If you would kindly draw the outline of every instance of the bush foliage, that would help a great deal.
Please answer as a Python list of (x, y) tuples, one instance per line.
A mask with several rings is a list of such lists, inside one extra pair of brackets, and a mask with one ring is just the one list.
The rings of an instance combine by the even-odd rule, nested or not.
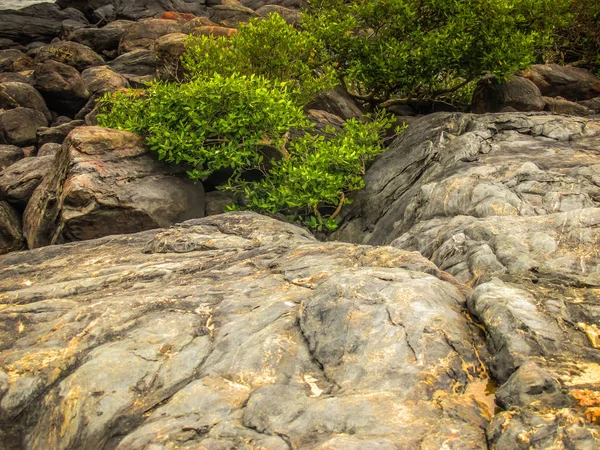
[(559, 36), (555, 47), (558, 53), (555, 58), (560, 62), (572, 63), (595, 70), (600, 71), (600, 1), (596, 0), (572, 0), (570, 12), (572, 20), (565, 26), (559, 30)]
[(309, 12), (304, 17), (304, 27), (313, 31), (317, 38), (323, 41), (334, 60), (339, 64), (339, 75), (349, 90), (375, 103), (382, 103), (389, 99), (435, 99), (451, 93), (487, 74), (492, 74), (503, 80), (533, 62), (540, 50), (549, 46), (556, 26), (560, 24), (571, 0), (311, 0)]

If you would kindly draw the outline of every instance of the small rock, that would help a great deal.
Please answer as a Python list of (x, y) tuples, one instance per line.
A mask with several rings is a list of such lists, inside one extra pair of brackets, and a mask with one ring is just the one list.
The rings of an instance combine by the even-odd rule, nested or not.
[(84, 125), (84, 120), (74, 120), (57, 126), (51, 127), (43, 127), (37, 130), (37, 142), (40, 147), (47, 143), (51, 143), (62, 144), (62, 143), (70, 132), (76, 128)]
[(52, 143), (48, 143), (43, 145), (39, 148), (39, 150), (37, 155), (38, 157), (45, 156), (55, 156), (62, 147), (62, 145), (60, 144)]
[(546, 110), (550, 111), (557, 114), (583, 116), (594, 114), (593, 110), (583, 105), (573, 102), (572, 102), (560, 97), (544, 97), (546, 104)]
[(0, 200), (0, 255), (8, 253), (12, 251), (21, 250), (24, 246), (24, 241), (22, 231), (21, 220), (17, 212), (12, 205), (5, 201)]
[(0, 72), (19, 72), (28, 70), (32, 70), (35, 68), (35, 64), (34, 60), (19, 50), (13, 49), (7, 49), (5, 50), (0, 50)]
[(105, 63), (102, 57), (87, 46), (75, 42), (65, 41), (61, 41), (36, 49), (35, 52), (35, 59), (36, 63), (43, 63), (49, 60), (57, 61), (75, 68), (80, 72), (90, 67), (103, 65)]
[(179, 60), (184, 53), (186, 48), (185, 44), (188, 36), (182, 33), (175, 33), (166, 35), (159, 38), (155, 41), (154, 50), (157, 60), (157, 75), (159, 79), (173, 81), (183, 79), (183, 68)]
[(156, 72), (157, 60), (156, 56), (152, 50), (142, 49), (137, 49), (127, 53), (123, 54), (110, 63), (108, 64), (113, 70), (129, 79), (132, 76), (155, 76)]
[(0, 113), (0, 144), (9, 144), (23, 147), (36, 143), (36, 131), (40, 128), (48, 125), (48, 121), (43, 113), (27, 108), (20, 107), (6, 111)]
[(326, 111), (339, 117), (345, 120), (362, 117), (363, 113), (356, 103), (344, 89), (340, 85), (338, 87), (321, 92), (317, 95), (316, 99), (309, 104), (307, 108)]
[(42, 94), (51, 110), (69, 115), (77, 113), (86, 103), (90, 95), (80, 74), (77, 70), (70, 66), (52, 60), (48, 60), (38, 67), (34, 74), (34, 87)]
[(39, 157), (30, 157), (22, 159), (1, 172), (0, 173), (0, 190), (5, 200), (23, 207), (25, 207), (31, 196), (51, 167), (54, 156), (43, 156)]
[(83, 71), (82, 76), (84, 82), (88, 90), (92, 95), (116, 90), (129, 87), (129, 84), (126, 78), (112, 70), (109, 66), (101, 66), (99, 67), (93, 67)]
[(209, 19), (218, 24), (226, 27), (237, 28), (240, 23), (247, 23), (252, 19), (260, 16), (255, 11), (240, 4), (229, 2), (227, 4), (223, 4), (211, 7)]
[(25, 157), (23, 150), (19, 147), (12, 145), (0, 145), (0, 172), (21, 159)]
[(119, 20), (110, 23), (101, 28), (84, 28), (73, 31), (67, 39), (87, 46), (96, 52), (100, 54), (117, 50), (120, 42), (127, 29), (135, 23), (131, 21)]
[(29, 108), (43, 113), (47, 120), (51, 120), (52, 116), (48, 108), (44, 99), (41, 95), (34, 87), (29, 84), (17, 82), (5, 82), (0, 84), (0, 108), (7, 109), (13, 109), (19, 107)]

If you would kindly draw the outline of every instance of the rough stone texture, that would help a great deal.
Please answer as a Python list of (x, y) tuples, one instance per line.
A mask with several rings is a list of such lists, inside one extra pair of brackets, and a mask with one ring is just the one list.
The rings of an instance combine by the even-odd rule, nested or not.
[(300, 10), (287, 8), (279, 5), (266, 5), (261, 7), (256, 10), (257, 14), (266, 19), (270, 14), (275, 13), (279, 14), (288, 24), (294, 25), (299, 24), (301, 18), (301, 14)]
[(536, 84), (544, 96), (553, 97), (559, 96), (571, 101), (588, 100), (595, 97), (600, 96), (600, 80), (588, 70), (569, 66), (561, 66), (554, 64), (549, 64), (545, 65), (532, 65), (523, 75)]
[(104, 59), (88, 46), (79, 43), (67, 41), (58, 41), (35, 50), (35, 63), (42, 63), (49, 60), (56, 61), (73, 67), (80, 72), (90, 67), (103, 65), (105, 63)]
[(50, 170), (54, 156), (42, 156), (40, 157), (29, 157), (22, 159), (1, 172), (0, 173), (0, 194), (5, 200), (23, 207), (25, 207), (31, 196), (46, 174)]
[(109, 64), (114, 71), (122, 75), (131, 83), (135, 83), (135, 81), (146, 77), (150, 80), (156, 76), (157, 59), (153, 50), (141, 49), (137, 49), (128, 53), (121, 55)]
[(11, 165), (23, 158), (24, 154), (23, 150), (19, 147), (11, 145), (0, 145), (0, 172)]
[(185, 45), (188, 35), (181, 33), (175, 33), (162, 36), (156, 40), (154, 46), (154, 52), (157, 58), (157, 75), (159, 79), (173, 81), (183, 79), (183, 68), (180, 59), (185, 51)]
[(213, 7), (210, 9), (209, 18), (214, 22), (225, 27), (237, 28), (240, 23), (247, 23), (253, 18), (260, 17), (256, 12), (235, 2), (227, 2), (227, 4), (218, 5)]
[(86, 103), (90, 95), (80, 74), (75, 68), (53, 60), (48, 60), (39, 66), (34, 73), (34, 86), (43, 96), (51, 110), (69, 115), (73, 115), (79, 111)]
[[(21, 249), (24, 247), (24, 241), (22, 231), (21, 220), (17, 212), (14, 207), (4, 200), (0, 199), (0, 255)], [(3, 393), (5, 380), (2, 374), (0, 374), (0, 393)], [(0, 443), (2, 438), (2, 431), (0, 431)], [(3, 324), (0, 324), (0, 330), (3, 330)], [(0, 344), (0, 348), (3, 348), (2, 344)]]
[(39, 157), (43, 156), (56, 155), (62, 147), (62, 145), (61, 144), (53, 143), (48, 143), (43, 145), (39, 148), (37, 156)]
[(43, 182), (35, 192), (24, 213), (24, 233), (30, 248), (67, 241), (90, 239), (117, 233), (129, 233), (167, 226), (180, 221), (205, 215), (202, 184), (195, 184), (185, 177), (185, 168), (178, 166), (168, 166), (155, 160), (145, 147), (143, 138), (131, 133), (97, 127), (79, 127), (68, 136)]
[(0, 50), (0, 72), (19, 72), (27, 70), (31, 70), (35, 68), (35, 64), (34, 60), (19, 50), (15, 49), (6, 49), (4, 50)]
[(338, 85), (338, 87), (324, 91), (318, 94), (315, 100), (308, 105), (308, 108), (312, 109), (325, 111), (335, 115), (345, 120), (362, 117), (363, 113), (356, 103), (342, 87)]
[(32, 109), (43, 113), (47, 120), (51, 120), (52, 116), (48, 108), (44, 99), (38, 91), (29, 84), (17, 82), (7, 82), (3, 83), (0, 83), (0, 108), (5, 109), (13, 109), (19, 107)]
[(94, 94), (107, 92), (129, 87), (129, 83), (127, 82), (126, 78), (112, 70), (109, 66), (102, 66), (100, 67), (92, 67), (82, 72), (82, 78), (88, 90), (92, 95)]
[(40, 147), (48, 143), (53, 143), (62, 144), (65, 139), (70, 132), (76, 128), (84, 125), (84, 121), (80, 120), (74, 120), (57, 126), (49, 127), (45, 127), (38, 129), (37, 134), (37, 142), (39, 147)]
[(0, 299), (4, 326), (0, 330), (1, 427), (3, 448), (54, 449), (214, 449), (247, 448), (283, 449), (391, 449), (434, 448), (487, 449), (484, 430), (490, 416), (483, 392), (488, 381), (482, 362), (487, 357), (479, 331), (465, 315), (465, 298), (456, 282), (418, 254), (395, 249), (318, 242), (301, 228), (250, 213), (232, 213), (184, 223), (169, 230), (119, 236), (7, 255), (0, 259)]
[(471, 108), (472, 112), (478, 114), (494, 112), (500, 112), (508, 108), (514, 111), (544, 111), (546, 103), (538, 87), (531, 81), (526, 78), (515, 76), (512, 80), (502, 83), (498, 82), (495, 78), (485, 79), (479, 82), (474, 92)]
[(586, 116), (594, 114), (593, 110), (581, 104), (569, 101), (563, 98), (559, 97), (544, 97), (544, 101), (546, 102), (546, 110), (557, 114), (568, 115)]
[(156, 19), (145, 19), (127, 28), (123, 36), (119, 45), (119, 53), (123, 54), (139, 48), (148, 49), (153, 49), (155, 40), (164, 35), (176, 33), (181, 33), (183, 29), (183, 25), (174, 20)]
[(7, 111), (0, 110), (0, 144), (8, 144), (23, 147), (36, 143), (36, 131), (41, 127), (48, 126), (48, 121), (43, 113), (27, 108), (18, 107)]
[(357, 242), (383, 244), (419, 252), (464, 283), (476, 287), (467, 304), (472, 315), (480, 321), (487, 334), (488, 347), (492, 355), (490, 371), (498, 383), (507, 383), (500, 388), (500, 404), (507, 410), (494, 417), (487, 431), (491, 449), (539, 448), (599, 448), (598, 410), (600, 406), (600, 260), (598, 252), (600, 245), (600, 120), (536, 114), (505, 114), (478, 116), (458, 114), (436, 114), (416, 121), (366, 173), (366, 189), (358, 195), (353, 206), (345, 212), (345, 221), (336, 237)]
[(68, 40), (76, 42), (87, 46), (96, 52), (100, 54), (107, 52), (111, 52), (118, 49), (119, 42), (129, 27), (136, 22), (120, 20), (112, 22), (101, 28), (84, 28), (74, 31), (68, 36)]

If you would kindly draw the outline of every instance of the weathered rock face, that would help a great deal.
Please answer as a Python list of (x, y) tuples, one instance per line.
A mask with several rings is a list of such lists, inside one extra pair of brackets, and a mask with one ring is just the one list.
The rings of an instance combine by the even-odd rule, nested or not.
[(15, 49), (6, 49), (4, 50), (0, 50), (0, 72), (19, 72), (27, 70), (31, 70), (35, 68), (35, 64), (34, 60), (19, 50)]
[(509, 108), (515, 111), (542, 111), (546, 108), (546, 103), (539, 89), (533, 82), (526, 78), (516, 76), (508, 82), (500, 83), (495, 78), (482, 80), (478, 85), (473, 95), (473, 99), (471, 108), (472, 112), (479, 114), (493, 112), (500, 112)]
[(5, 111), (0, 111), (0, 144), (8, 144), (22, 147), (35, 144), (36, 140), (36, 132), (40, 127), (44, 127), (48, 125), (48, 121), (44, 114), (32, 109), (19, 107)]
[(121, 20), (112, 22), (101, 28), (85, 28), (73, 31), (68, 37), (69, 40), (88, 46), (96, 52), (101, 54), (105, 52), (110, 52), (116, 50), (122, 37), (126, 31), (135, 22)]
[(183, 25), (174, 20), (154, 19), (145, 19), (129, 27), (123, 36), (119, 45), (119, 53), (123, 54), (139, 48), (148, 49), (153, 49), (155, 40), (164, 35), (175, 33), (181, 33), (183, 29)]
[(52, 164), (53, 156), (44, 156), (42, 157), (30, 157), (22, 159), (4, 170), (0, 174), (0, 195), (10, 202), (24, 207), (33, 193), (49, 170)]
[(600, 80), (593, 74), (585, 69), (568, 66), (562, 66), (555, 64), (550, 64), (546, 65), (534, 65), (523, 74), (538, 86), (544, 96), (555, 97), (559, 96), (571, 101), (586, 100), (600, 96)]
[(77, 70), (70, 66), (53, 60), (49, 60), (38, 66), (34, 74), (34, 86), (42, 95), (51, 109), (58, 112), (72, 115), (78, 112), (86, 103), (90, 95), (80, 74)]
[(600, 207), (600, 121), (547, 115), (509, 114), (477, 116), (454, 114), (438, 114), (421, 119), (413, 124), (367, 172), (365, 189), (348, 212), (338, 238), (365, 243), (389, 244), (400, 249), (418, 251), (463, 282), (476, 287), (468, 302), (469, 310), (484, 326), (492, 358), (489, 369), (501, 386), (499, 396), (504, 411), (494, 417), (488, 429), (488, 440), (495, 449), (512, 449), (535, 444), (540, 448), (597, 448), (600, 444), (597, 412), (600, 405), (600, 335), (598, 327), (600, 316)]
[(233, 213), (184, 223), (166, 231), (153, 231), (7, 255), (0, 259), (0, 299), (5, 324), (0, 330), (0, 411), (2, 448), (57, 449), (232, 448), (301, 449), (404, 448), (487, 448), (484, 432), (490, 414), (480, 395), (488, 382), (482, 362), (487, 356), (478, 330), (465, 315), (465, 298), (458, 284), (418, 254), (395, 249), (319, 242), (300, 228), (250, 213)]
[[(22, 231), (21, 221), (19, 215), (12, 205), (5, 201), (0, 199), (0, 255), (21, 249), (24, 247), (24, 241)], [(0, 392), (2, 392), (4, 387), (3, 375), (0, 375)], [(0, 431), (0, 443), (2, 438), (2, 434)]]
[(0, 172), (7, 167), (8, 167), (23, 158), (24, 158), (24, 154), (23, 150), (19, 147), (11, 145), (0, 145)]
[(52, 118), (45, 101), (38, 91), (30, 85), (26, 83), (14, 82), (6, 82), (4, 83), (0, 83), (0, 109), (13, 109), (19, 107), (32, 109), (43, 113), (48, 121)]
[(105, 63), (102, 57), (89, 47), (79, 43), (67, 41), (59, 41), (39, 48), (35, 50), (35, 61), (40, 64), (50, 60), (56, 61), (73, 67), (80, 72), (90, 67), (103, 65)]
[(43, 182), (34, 193), (25, 211), (24, 218), (24, 232), (30, 248), (67, 241), (89, 239), (119, 233), (129, 233), (167, 226), (180, 221), (204, 215), (203, 187), (185, 178), (185, 168), (168, 166), (158, 162), (149, 154), (142, 138), (131, 133), (95, 127), (82, 127), (75, 130), (68, 136)]

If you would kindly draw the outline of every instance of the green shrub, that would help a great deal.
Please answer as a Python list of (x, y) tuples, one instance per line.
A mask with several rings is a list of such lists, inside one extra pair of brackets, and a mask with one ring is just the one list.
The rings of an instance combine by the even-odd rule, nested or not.
[(540, 51), (551, 43), (556, 26), (560, 24), (570, 0), (311, 0), (308, 14), (303, 15), (304, 28), (311, 31), (318, 40), (323, 41), (334, 60), (339, 64), (339, 73), (346, 86), (353, 94), (374, 104), (383, 104), (391, 98), (396, 102), (418, 99), (442, 99), (486, 74), (492, 74), (503, 80), (533, 62)]
[(568, 23), (568, 25), (559, 30), (559, 38), (557, 39), (556, 54), (551, 56), (551, 59), (566, 63), (570, 63), (590, 68), (591, 69), (600, 70), (600, 2), (597, 0), (571, 0), (571, 16), (573, 20)]
[(183, 67), (190, 78), (209, 78), (216, 74), (227, 76), (235, 74), (249, 75), (253, 74), (263, 76), (268, 79), (289, 82), (295, 98), (302, 104), (310, 102), (318, 91), (334, 87), (337, 83), (332, 65), (328, 61), (322, 44), (311, 33), (296, 30), (277, 14), (273, 13), (266, 20), (254, 19), (248, 24), (240, 26), (237, 34), (230, 38), (209, 36), (189, 37), (186, 54), (182, 58)]

